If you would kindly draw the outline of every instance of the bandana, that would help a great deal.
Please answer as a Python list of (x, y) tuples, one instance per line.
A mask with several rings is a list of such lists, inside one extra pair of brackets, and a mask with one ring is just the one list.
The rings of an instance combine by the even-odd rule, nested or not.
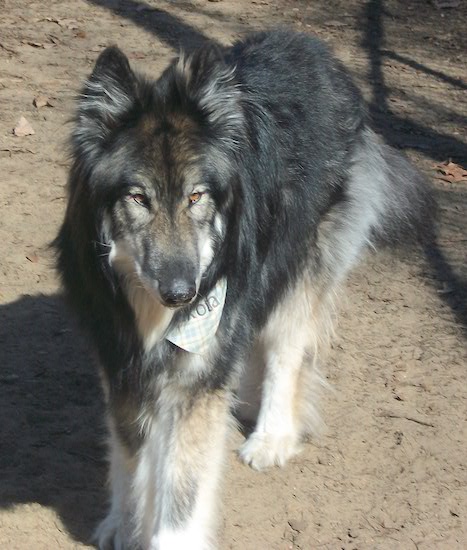
[(210, 291), (206, 298), (199, 301), (197, 305), (190, 314), (189, 318), (175, 327), (167, 334), (165, 338), (180, 348), (191, 353), (204, 354), (208, 351), (212, 340), (216, 333), (220, 322), (225, 302), (227, 286), (227, 280), (224, 278), (219, 280), (215, 287)]

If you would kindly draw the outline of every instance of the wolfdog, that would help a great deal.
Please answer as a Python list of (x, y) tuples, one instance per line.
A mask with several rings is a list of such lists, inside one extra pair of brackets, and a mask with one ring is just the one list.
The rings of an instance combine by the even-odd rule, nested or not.
[(316, 399), (322, 386), (318, 363), (332, 331), (335, 296), (346, 275), (369, 247), (422, 233), (431, 201), (423, 178), (402, 155), (385, 144), (371, 128), (364, 100), (344, 68), (317, 39), (285, 30), (254, 34), (228, 48), (209, 43), (174, 60), (155, 82), (132, 71), (124, 54), (116, 46), (103, 50), (79, 97), (71, 144), (72, 161), (65, 218), (56, 242), (58, 267), (67, 295), (95, 345), (106, 403), (109, 434), (111, 506), (96, 535), (99, 548), (169, 550), (214, 548), (216, 495), (223, 464), (225, 441), (234, 417), (255, 421), (255, 427), (238, 452), (242, 461), (256, 469), (283, 464), (299, 450), (302, 438), (320, 428)]

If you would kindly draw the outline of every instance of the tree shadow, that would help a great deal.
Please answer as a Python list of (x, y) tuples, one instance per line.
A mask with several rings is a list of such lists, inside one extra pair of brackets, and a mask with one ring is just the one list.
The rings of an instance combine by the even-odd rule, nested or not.
[(125, 2), (118, 2), (110, 0), (86, 0), (91, 4), (105, 8), (119, 16), (128, 19), (145, 30), (155, 35), (162, 41), (177, 52), (181, 50), (189, 50), (200, 46), (210, 40), (207, 36), (175, 15), (161, 9), (157, 9), (145, 3), (134, 0), (125, 0)]
[(88, 542), (98, 520), (104, 513), (106, 497), (106, 466), (104, 446), (103, 406), (96, 371), (84, 340), (72, 323), (61, 300), (55, 296), (25, 296), (12, 303), (0, 306), (0, 410), (2, 421), (0, 425), (0, 507), (7, 508), (20, 504), (33, 502), (56, 510), (71, 534), (76, 540)]
[[(428, 241), (424, 248), (425, 257), (430, 271), (429, 275), (433, 277), (438, 293), (442, 300), (450, 309), (462, 332), (467, 339), (467, 280), (459, 272), (459, 267), (453, 267), (459, 263), (465, 275), (465, 253), (467, 249), (467, 236), (465, 216), (467, 208), (467, 192), (463, 190), (450, 189), (446, 190), (437, 189), (436, 198), (441, 210), (448, 209), (446, 214), (441, 220), (442, 225), (449, 225), (447, 241), (451, 239), (450, 243), (440, 246), (438, 238), (434, 237)], [(449, 248), (459, 248), (464, 254), (464, 260), (452, 262), (448, 257)], [(457, 206), (456, 213), (452, 209), (453, 205)]]
[[(386, 14), (383, 0), (368, 0), (363, 12), (364, 32), (362, 46), (369, 53), (370, 65), (368, 79), (372, 88), (372, 98), (369, 105), (371, 115), (378, 129), (392, 146), (422, 149), (423, 154), (437, 160), (456, 159), (460, 162), (467, 162), (467, 147), (464, 143), (452, 136), (448, 136), (410, 119), (401, 117), (392, 111), (388, 102), (389, 90), (386, 84), (383, 67), (383, 58), (387, 50), (383, 49), (385, 33), (384, 28), (384, 18)], [(428, 236), (424, 249), (426, 259), (434, 279), (446, 287), (440, 290), (440, 297), (450, 308), (463, 331), (467, 336), (467, 281), (460, 276), (448, 260), (439, 243), (435, 234)], [(447, 75), (437, 72), (435, 76), (453, 85), (460, 86), (466, 85), (457, 78), (453, 83)], [(412, 66), (433, 76), (433, 71), (413, 62)], [(437, 191), (439, 202), (453, 199), (452, 192), (447, 200), (443, 192)], [(466, 200), (466, 192), (458, 194), (457, 200)], [(463, 224), (456, 229), (465, 235), (465, 220)], [(391, 59), (398, 57), (391, 51)], [(408, 60), (404, 56), (403, 61), (408, 64)]]
[(450, 85), (458, 88), (462, 90), (467, 90), (467, 83), (462, 80), (462, 79), (450, 76), (440, 71), (432, 69), (423, 64), (422, 64), (411, 59), (404, 55), (402, 55), (390, 50), (381, 50), (382, 55), (386, 57), (404, 64), (414, 69), (435, 77)]
[(372, 98), (369, 104), (370, 113), (377, 128), (391, 145), (398, 147), (420, 149), (424, 155), (437, 160), (444, 160), (451, 158), (463, 163), (467, 162), (467, 145), (460, 140), (452, 136), (437, 131), (418, 122), (399, 115), (392, 110), (388, 102), (389, 92), (386, 82), (383, 67), (384, 56), (389, 53), (390, 58), (399, 60), (427, 74), (437, 77), (450, 84), (463, 87), (467, 85), (459, 79), (454, 79), (438, 71), (434, 71), (414, 62), (387, 50), (383, 48), (385, 39), (384, 18), (386, 14), (384, 6), (384, 0), (369, 0), (366, 4), (362, 14), (362, 26), (364, 33), (361, 44), (363, 48), (368, 52), (370, 61), (368, 80), (372, 88)]

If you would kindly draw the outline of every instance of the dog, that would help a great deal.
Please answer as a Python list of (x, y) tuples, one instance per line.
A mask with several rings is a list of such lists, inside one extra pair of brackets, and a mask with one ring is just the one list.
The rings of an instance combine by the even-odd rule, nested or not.
[(281, 30), (254, 34), (228, 48), (209, 43), (174, 60), (155, 82), (134, 72), (124, 54), (116, 46), (103, 50), (79, 98), (71, 141), (71, 163), (65, 219), (55, 242), (58, 268), (67, 296), (95, 345), (106, 403), (109, 434), (111, 509), (96, 531), (97, 546), (102, 549), (203, 550), (215, 547), (215, 512), (226, 439), (236, 416), (256, 423), (254, 429), (238, 452), (243, 461), (257, 470), (283, 464), (299, 450), (303, 438), (320, 430), (317, 398), (324, 384), (319, 363), (333, 330), (335, 298), (348, 273), (369, 248), (424, 234), (433, 201), (423, 177), (402, 155), (384, 143), (372, 129), (362, 96), (344, 68), (320, 41), (308, 35)]

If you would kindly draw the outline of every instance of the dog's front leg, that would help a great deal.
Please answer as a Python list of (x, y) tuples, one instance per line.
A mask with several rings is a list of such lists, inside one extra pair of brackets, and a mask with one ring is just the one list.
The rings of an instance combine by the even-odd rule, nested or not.
[(205, 550), (213, 548), (214, 519), (216, 504), (216, 491), (223, 461), (226, 436), (228, 430), (230, 415), (230, 397), (225, 391), (201, 392), (195, 397), (182, 391), (167, 395), (161, 400), (158, 416), (157, 427), (151, 437), (156, 466), (154, 502), (155, 520), (147, 545), (150, 550)]

